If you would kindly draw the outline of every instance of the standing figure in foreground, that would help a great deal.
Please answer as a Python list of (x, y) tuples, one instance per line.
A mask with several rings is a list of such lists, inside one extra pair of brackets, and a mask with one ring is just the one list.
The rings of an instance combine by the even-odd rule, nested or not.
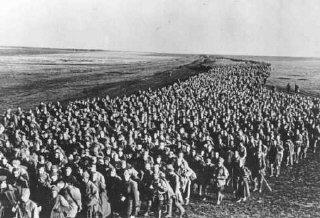
[(51, 191), (51, 198), (49, 201), (49, 209), (48, 211), (44, 211), (43, 217), (58, 218), (64, 218), (66, 217), (66, 213), (68, 210), (70, 206), (68, 202), (63, 196), (59, 194), (59, 188), (55, 186), (52, 186)]
[(294, 137), (295, 149), (295, 155), (294, 162), (297, 163), (299, 162), (301, 150), (302, 145), (303, 141), (303, 137), (299, 130), (300, 129), (297, 129)]
[(170, 196), (169, 195), (168, 211), (167, 218), (172, 217), (172, 208), (173, 204), (177, 207), (180, 212), (180, 217), (182, 217), (185, 212), (185, 210), (181, 204), (183, 201), (182, 195), (180, 189), (180, 181), (179, 177), (174, 171), (172, 164), (168, 164), (170, 165), (167, 165), (167, 177), (166, 177), (172, 189), (173, 189), (174, 195)]
[(123, 213), (122, 217), (128, 218), (137, 216), (140, 209), (140, 199), (137, 182), (136, 182), (131, 179), (131, 175), (128, 169), (123, 172), (123, 178), (124, 178), (121, 196), (121, 203), (122, 207), (120, 211), (121, 212)]
[(280, 138), (280, 135), (278, 135), (275, 142), (276, 146), (276, 152), (275, 163), (275, 167), (276, 175), (274, 176), (278, 177), (280, 175), (280, 171), (282, 162), (284, 149), (283, 144), (283, 143)]
[(66, 215), (67, 218), (75, 218), (80, 211), (82, 210), (81, 193), (79, 189), (75, 187), (67, 180), (68, 181), (59, 180), (58, 184), (57, 182), (57, 187), (58, 187), (60, 191), (59, 194), (60, 194), (68, 201), (69, 205), (69, 207), (67, 211), (65, 211)]
[(14, 217), (21, 218), (39, 218), (40, 209), (34, 201), (30, 200), (30, 191), (28, 188), (24, 188), (22, 191), (21, 201), (18, 204), (16, 208), (16, 216)]
[(224, 165), (224, 159), (220, 157), (219, 160), (217, 168), (215, 169), (214, 176), (214, 181), (215, 188), (217, 191), (217, 205), (220, 205), (222, 200), (224, 196), (222, 193), (226, 184), (226, 182), (229, 176), (229, 173), (227, 169)]
[[(167, 182), (159, 173), (155, 173), (157, 174), (153, 174), (153, 180), (149, 188), (152, 192), (153, 198), (153, 203), (154, 207), (156, 210), (156, 216), (157, 218), (161, 218), (162, 214), (162, 209), (167, 192), (168, 191)], [(144, 216), (146, 216), (145, 214)]]
[(191, 176), (194, 172), (193, 171), (189, 166), (187, 161), (184, 158), (184, 153), (181, 151), (179, 151), (177, 160), (176, 161), (175, 166), (176, 164), (177, 174), (180, 176), (181, 180), (181, 194), (182, 194), (185, 205), (188, 205), (189, 203), (191, 187)]
[(5, 176), (0, 176), (0, 218), (14, 217), (14, 213), (12, 210), (13, 207), (16, 206), (17, 202), (19, 197), (17, 193), (17, 189), (16, 189), (9, 184), (7, 182), (7, 177)]
[(238, 189), (236, 194), (237, 198), (237, 202), (245, 202), (250, 196), (250, 188), (249, 183), (251, 179), (251, 174), (250, 170), (246, 167), (244, 165), (241, 161), (240, 163), (239, 174), (238, 173), (239, 179)]
[(99, 215), (102, 215), (99, 210), (99, 191), (95, 184), (91, 181), (90, 180), (90, 175), (88, 171), (84, 171), (83, 174), (83, 184), (84, 188), (83, 193), (83, 213), (86, 217), (87, 218), (92, 218), (99, 217)]

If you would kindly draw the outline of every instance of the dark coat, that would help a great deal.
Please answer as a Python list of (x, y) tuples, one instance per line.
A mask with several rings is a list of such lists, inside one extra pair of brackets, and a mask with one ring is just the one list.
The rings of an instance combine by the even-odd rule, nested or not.
[(123, 186), (121, 196), (125, 197), (123, 208), (124, 215), (125, 217), (129, 217), (130, 215), (137, 216), (140, 206), (140, 195), (138, 189), (138, 183), (130, 179), (129, 181), (125, 181), (123, 184)]

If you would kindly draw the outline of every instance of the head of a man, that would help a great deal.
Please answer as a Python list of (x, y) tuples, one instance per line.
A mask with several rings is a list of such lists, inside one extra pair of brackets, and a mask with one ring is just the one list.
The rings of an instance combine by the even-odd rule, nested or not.
[(131, 174), (129, 170), (125, 170), (123, 173), (123, 177), (126, 182), (130, 180), (131, 176)]
[(20, 176), (20, 172), (18, 168), (13, 168), (13, 169), (12, 173), (15, 178), (18, 178)]
[(56, 186), (52, 186), (51, 188), (51, 192), (53, 199), (57, 197), (59, 192), (59, 188)]
[(96, 165), (97, 164), (91, 163), (88, 168), (91, 173), (93, 173), (97, 172)]
[(7, 177), (5, 176), (0, 176), (0, 188), (3, 189), (7, 188)]
[(22, 202), (27, 202), (30, 198), (30, 189), (23, 189), (22, 192), (21, 198)]
[(65, 172), (66, 176), (70, 176), (72, 173), (72, 169), (70, 165), (66, 167)]
[(57, 186), (59, 190), (63, 189), (66, 185), (66, 182), (64, 180), (60, 179), (57, 183)]
[(85, 170), (82, 175), (83, 179), (83, 180), (86, 184), (89, 180), (90, 178), (90, 173), (86, 170)]
[(223, 166), (224, 160), (222, 157), (220, 157), (218, 163), (219, 167)]

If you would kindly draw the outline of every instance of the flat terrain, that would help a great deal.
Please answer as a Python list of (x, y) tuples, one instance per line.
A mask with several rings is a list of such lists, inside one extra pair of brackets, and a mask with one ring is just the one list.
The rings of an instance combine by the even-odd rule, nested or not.
[[(114, 97), (138, 92), (140, 90), (151, 88), (153, 89), (167, 85), (179, 80), (183, 80), (198, 73), (204, 72), (208, 69), (202, 64), (213, 64), (204, 61), (204, 56), (198, 55), (164, 54), (90, 50), (54, 49), (37, 48), (0, 47), (0, 113), (9, 108), (15, 108), (19, 106), (25, 109), (33, 108), (42, 101), (47, 102), (57, 102), (55, 101), (67, 102), (71, 100), (96, 97), (103, 97), (107, 95)], [(228, 59), (219, 59), (217, 62), (224, 64), (233, 63)], [(216, 58), (212, 58), (212, 62), (216, 62)]]
[(179, 56), (171, 55), (161, 55), (145, 53), (120, 52), (104, 51), (70, 50), (58, 50), (11, 48), (12, 49), (4, 48), (0, 50), (0, 111), (10, 108), (15, 108), (18, 106), (25, 108), (32, 108), (41, 101), (65, 101), (109, 94), (114, 96), (120, 93), (126, 94), (126, 92), (120, 91), (119, 87), (124, 81), (126, 86), (128, 80), (130, 86), (138, 81), (142, 81), (160, 72), (164, 72), (186, 64), (192, 63), (198, 57), (194, 55), (183, 55)]

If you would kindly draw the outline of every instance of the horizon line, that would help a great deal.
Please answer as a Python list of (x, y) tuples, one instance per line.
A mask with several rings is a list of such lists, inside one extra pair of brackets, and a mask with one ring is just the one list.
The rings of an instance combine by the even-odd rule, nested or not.
[(128, 52), (145, 53), (162, 54), (183, 55), (201, 55), (222, 56), (236, 56), (257, 57), (271, 57), (292, 58), (305, 58), (316, 59), (320, 59), (320, 55), (319, 57), (313, 56), (302, 56), (276, 55), (267, 55), (247, 54), (226, 54), (222, 53), (218, 54), (206, 53), (208, 52), (200, 53), (191, 53), (173, 52), (169, 52), (149, 51), (144, 51), (124, 50), (110, 49), (84, 48), (73, 48), (67, 47), (63, 48), (55, 47), (50, 47), (44, 46), (46, 47), (34, 46), (27, 46), (7, 45), (0, 45), (0, 48), (6, 48), (4, 47), (13, 48), (27, 48), (55, 50), (86, 51), (91, 51), (104, 52), (102, 51), (109, 52)]

